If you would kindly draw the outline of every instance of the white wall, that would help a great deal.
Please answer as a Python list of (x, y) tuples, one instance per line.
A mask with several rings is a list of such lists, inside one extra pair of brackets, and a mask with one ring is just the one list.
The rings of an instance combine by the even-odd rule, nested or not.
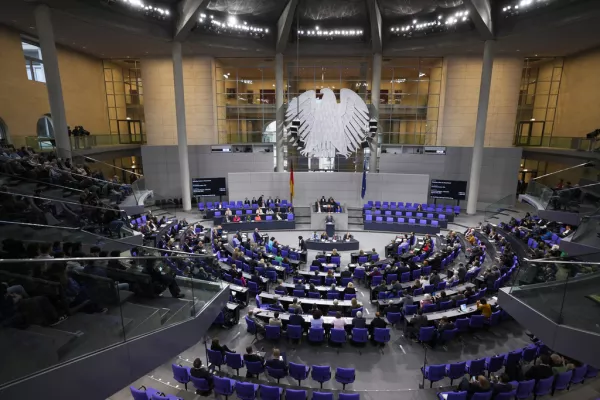
[[(341, 203), (353, 207), (360, 207), (368, 200), (383, 200), (417, 202), (426, 202), (428, 196), (429, 176), (422, 174), (388, 174), (384, 173), (372, 174), (367, 174), (367, 191), (365, 199), (361, 199), (362, 173), (350, 173), (338, 172), (334, 173), (318, 172), (294, 172), (295, 190), (294, 204), (298, 206), (306, 206), (313, 203), (323, 195), (327, 198), (331, 196)], [(289, 173), (253, 173), (228, 173), (229, 199), (234, 200), (257, 197), (263, 194), (267, 196), (279, 196), (283, 199), (290, 199), (289, 188)]]

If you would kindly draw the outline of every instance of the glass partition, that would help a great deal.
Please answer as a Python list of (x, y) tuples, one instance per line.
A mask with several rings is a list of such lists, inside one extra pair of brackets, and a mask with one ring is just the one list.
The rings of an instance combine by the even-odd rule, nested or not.
[(526, 194), (532, 197), (539, 202), (540, 208), (546, 209), (548, 206), (553, 195), (553, 190), (537, 181), (530, 181), (527, 187)]
[(600, 326), (598, 326), (598, 307), (600, 303), (600, 263), (553, 260), (529, 260), (525, 259), (515, 275), (514, 284), (509, 291), (512, 295), (556, 323), (565, 325), (591, 332), (600, 333)]
[(515, 194), (510, 195), (506, 196), (495, 202), (489, 205), (485, 209), (485, 220), (486, 222), (492, 219), (496, 219), (495, 216), (500, 213), (506, 209), (514, 206), (515, 202)]
[(3, 364), (9, 366), (0, 370), (0, 385), (132, 339), (195, 317), (225, 286), (212, 275), (212, 257), (201, 255), (173, 252), (156, 255), (139, 250), (138, 252), (101, 252), (99, 257), (81, 257), (57, 258), (41, 255), (36, 259), (0, 259), (0, 283), (4, 301), (1, 318), (0, 335), (3, 346)]

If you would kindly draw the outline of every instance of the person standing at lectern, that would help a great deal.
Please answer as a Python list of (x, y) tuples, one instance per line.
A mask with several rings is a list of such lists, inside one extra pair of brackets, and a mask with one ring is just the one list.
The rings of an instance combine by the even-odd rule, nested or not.
[(333, 223), (334, 221), (333, 216), (332, 218), (331, 211), (326, 217), (325, 222), (328, 223)]

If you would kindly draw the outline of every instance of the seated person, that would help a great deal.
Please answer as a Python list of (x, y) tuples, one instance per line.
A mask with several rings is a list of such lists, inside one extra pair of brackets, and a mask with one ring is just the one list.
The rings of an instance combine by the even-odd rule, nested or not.
[(354, 287), (352, 282), (348, 282), (347, 286), (344, 290), (344, 294), (356, 294), (356, 290)]
[[(311, 324), (310, 328), (323, 328), (323, 323), (322, 312), (318, 309), (317, 309), (313, 311), (312, 315)], [(316, 303), (314, 306), (316, 307)]]
[(279, 312), (275, 312), (273, 315), (273, 317), (269, 319), (269, 326), (279, 326), (281, 329), (282, 325), (282, 322), (280, 318), (279, 317)]
[(340, 305), (339, 307), (339, 301), (336, 299), (333, 300), (333, 305), (329, 307), (329, 311), (332, 312), (338, 312), (338, 313), (343, 311), (343, 309)]
[[(247, 314), (247, 318), (251, 320), (255, 323), (257, 330), (258, 334), (259, 333), (265, 334), (265, 327), (264, 322), (260, 319), (255, 317), (254, 314), (253, 310), (249, 310)], [(256, 312), (259, 314), (260, 310)]]
[(155, 293), (160, 294), (164, 290), (164, 286), (167, 286), (173, 298), (183, 298), (185, 294), (182, 294), (180, 289), (175, 279), (173, 272), (165, 273), (163, 274), (161, 270), (162, 268), (157, 265), (156, 260), (150, 259), (146, 262), (143, 272), (151, 276), (151, 279), (155, 286)]
[(235, 353), (235, 351), (231, 350), (225, 345), (220, 345), (219, 339), (217, 338), (213, 338), (211, 345), (211, 350), (221, 352), (224, 357), (226, 352), (232, 353)]
[(234, 215), (232, 219), (233, 222), (239, 222), (241, 221), (241, 217), (238, 215)]
[(470, 381), (466, 376), (464, 376), (458, 386), (458, 390), (467, 392), (467, 399), (470, 399), (474, 393), (478, 393), (487, 392), (492, 389), (489, 381), (484, 375), (480, 375), (476, 377), (472, 376)]
[(292, 304), (289, 307), (290, 310), (299, 310), (300, 312), (302, 311), (302, 307), (298, 300), (298, 298), (294, 297), (293, 300)]
[(213, 388), (214, 387), (213, 376), (207, 368), (203, 367), (202, 362), (200, 358), (196, 358), (193, 363), (193, 367), (189, 369), (190, 375), (196, 378), (205, 379), (207, 382), (210, 389), (208, 392), (201, 392), (200, 390), (196, 390), (196, 394), (205, 396), (208, 395)]
[(345, 327), (345, 321), (342, 317), (342, 315), (340, 311), (337, 311), (334, 319), (332, 323), (333, 327), (333, 329), (344, 329)]
[(261, 216), (257, 214), (254, 219), (254, 221), (262, 221)]
[(484, 298), (482, 298), (476, 303), (478, 311), (480, 311), (482, 315), (489, 319), (490, 318), (492, 314), (492, 310), (490, 305), (486, 303), (488, 301)]
[(274, 213), (274, 212), (270, 207), (266, 210), (266, 214), (269, 215), (273, 215)]
[(422, 309), (419, 309), (410, 321), (406, 323), (405, 328), (405, 337), (412, 337), (414, 341), (417, 341), (416, 338), (417, 333), (419, 332), (421, 327), (424, 327), (428, 325), (428, 320), (427, 316), (423, 315)]
[(320, 237), (321, 240), (328, 240), (328, 236), (326, 232), (323, 232)]
[(292, 312), (294, 312), (290, 316), (288, 320), (288, 326), (290, 325), (303, 326), (305, 321), (303, 317), (300, 314), (302, 310), (301, 306), (300, 308), (294, 308)]
[[(247, 348), (246, 346), (246, 354), (244, 354), (243, 359), (246, 362), (260, 362), (264, 367), (265, 362), (264, 357), (254, 352), (252, 346), (248, 346)], [(252, 378), (255, 376), (249, 372), (246, 373), (246, 378)]]
[(348, 232), (343, 236), (343, 240), (349, 240), (353, 238), (353, 236)]
[(359, 310), (356, 314), (356, 315), (352, 320), (352, 327), (355, 328), (366, 328), (366, 320), (363, 316), (362, 312), (360, 311)]
[(259, 207), (256, 211), (256, 215), (264, 215), (264, 214), (261, 208)]
[(278, 348), (274, 348), (272, 354), (272, 359), (266, 361), (265, 366), (274, 369), (283, 370), (287, 375), (288, 367), (285, 362), (281, 359), (280, 351)]
[(510, 383), (510, 379), (508, 375), (506, 373), (502, 373), (492, 384), (493, 392), (493, 397), (497, 396), (500, 393), (505, 393), (510, 392), (515, 389), (514, 388)]

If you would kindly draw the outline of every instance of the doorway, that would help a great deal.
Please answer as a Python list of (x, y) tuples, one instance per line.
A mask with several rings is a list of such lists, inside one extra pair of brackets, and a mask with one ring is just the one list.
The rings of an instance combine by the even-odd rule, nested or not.
[(516, 139), (515, 145), (537, 146), (541, 146), (543, 143), (543, 137), (545, 125), (545, 121), (520, 121), (517, 126)]
[(143, 142), (142, 133), (142, 129), (141, 120), (132, 120), (129, 119), (125, 120), (117, 120), (118, 126), (119, 144), (140, 144)]

